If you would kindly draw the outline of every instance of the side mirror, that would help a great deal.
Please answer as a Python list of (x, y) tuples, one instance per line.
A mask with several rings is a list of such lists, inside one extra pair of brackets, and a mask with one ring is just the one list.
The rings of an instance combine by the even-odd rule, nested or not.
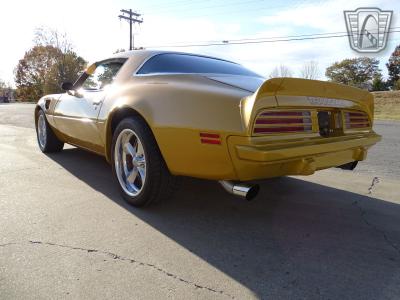
[(61, 86), (62, 89), (66, 91), (69, 91), (74, 89), (73, 83), (69, 82), (63, 82)]

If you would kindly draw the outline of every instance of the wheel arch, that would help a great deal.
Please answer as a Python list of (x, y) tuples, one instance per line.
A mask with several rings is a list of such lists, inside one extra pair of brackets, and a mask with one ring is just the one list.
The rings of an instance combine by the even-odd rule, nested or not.
[(40, 110), (42, 110), (41, 106), (37, 104), (35, 107), (34, 111), (34, 115), (35, 127), (37, 127), (37, 117), (39, 113)]
[[(105, 156), (107, 161), (111, 163), (111, 152), (113, 135), (115, 130), (120, 122), (124, 119), (128, 117), (136, 117), (142, 119), (149, 128), (152, 133), (151, 127), (147, 121), (143, 116), (143, 115), (133, 108), (129, 106), (123, 106), (111, 112), (107, 120), (106, 126), (105, 147)], [(154, 138), (154, 133), (153, 136)]]
[(35, 127), (37, 127), (37, 119), (38, 115), (41, 110), (43, 111), (46, 119), (47, 119), (47, 117), (46, 110), (44, 105), (44, 101), (39, 101), (36, 105), (34, 111), (34, 115)]

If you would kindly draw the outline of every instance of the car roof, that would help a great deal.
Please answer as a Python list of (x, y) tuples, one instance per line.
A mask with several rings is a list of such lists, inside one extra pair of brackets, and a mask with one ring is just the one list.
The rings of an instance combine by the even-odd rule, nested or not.
[(129, 58), (135, 56), (137, 56), (144, 60), (159, 54), (173, 54), (188, 55), (197, 56), (214, 59), (220, 60), (228, 62), (238, 64), (235, 62), (224, 59), (216, 57), (205, 55), (193, 53), (183, 52), (174, 51), (158, 50), (147, 50), (143, 49), (145, 50), (133, 50), (121, 52), (117, 53), (110, 57), (110, 59), (117, 58)]

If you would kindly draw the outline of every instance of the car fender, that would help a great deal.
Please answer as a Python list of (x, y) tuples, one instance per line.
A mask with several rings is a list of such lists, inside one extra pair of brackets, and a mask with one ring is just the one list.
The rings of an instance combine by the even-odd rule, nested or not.
[(35, 123), (36, 121), (36, 115), (40, 109), (45, 113), (46, 117), (46, 118), (48, 122), (52, 128), (56, 128), (53, 117), (53, 113), (56, 105), (61, 96), (61, 94), (49, 94), (51, 95), (47, 95), (40, 98), (36, 105), (34, 115)]
[[(112, 137), (111, 126), (113, 117), (119, 110), (130, 108), (143, 118), (149, 126), (153, 133), (157, 143), (170, 171), (177, 175), (186, 175), (193, 174), (199, 177), (203, 177), (228, 178), (235, 177), (226, 142), (227, 137), (231, 135), (240, 135), (246, 132), (242, 122), (240, 104), (241, 99), (249, 94), (248, 92), (201, 77), (176, 75), (166, 78), (162, 76), (135, 78), (130, 83), (109, 92), (99, 115), (99, 123), (102, 128), (104, 139), (108, 149), (106, 156), (109, 161)], [(219, 144), (203, 144), (200, 133), (213, 133), (219, 136)], [(214, 170), (214, 173), (210, 175), (210, 169)]]

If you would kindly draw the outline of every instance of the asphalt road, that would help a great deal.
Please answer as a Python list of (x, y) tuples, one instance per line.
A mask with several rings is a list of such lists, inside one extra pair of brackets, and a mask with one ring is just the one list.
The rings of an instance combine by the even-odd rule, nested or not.
[(362, 163), (357, 171), (326, 170), (309, 177), (287, 177), (262, 181), (260, 194), (253, 202), (246, 202), (227, 194), (214, 182), (184, 178), (182, 187), (170, 201), (144, 210), (133, 209), (121, 200), (112, 178), (109, 165), (100, 157), (69, 146), (61, 153), (47, 156), (39, 152), (33, 127), (32, 105), (22, 104), (0, 105), (0, 299), (109, 299), (113, 298), (150, 299), (226, 299), (398, 299), (400, 294), (400, 123), (388, 122), (376, 122), (376, 130), (385, 137), (382, 142), (371, 150), (367, 161)]

